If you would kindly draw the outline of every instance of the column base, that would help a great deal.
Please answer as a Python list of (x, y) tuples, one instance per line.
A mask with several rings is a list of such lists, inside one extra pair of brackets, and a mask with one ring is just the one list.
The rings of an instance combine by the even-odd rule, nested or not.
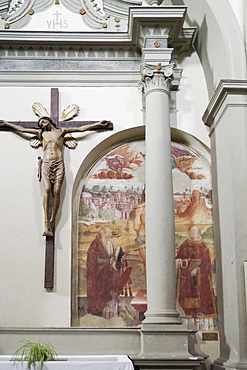
[(231, 360), (226, 361), (222, 359), (217, 359), (211, 366), (212, 370), (246, 370), (247, 368), (247, 360), (245, 361), (238, 361), (240, 362), (234, 361), (229, 361)]
[(141, 340), (141, 349), (139, 357), (144, 358), (157, 358), (177, 360), (191, 360), (199, 358), (202, 359), (206, 358), (207, 356), (195, 354), (194, 348), (190, 348), (193, 342), (192, 340), (196, 331), (190, 330), (184, 325), (173, 325), (153, 323), (143, 323), (140, 330)]

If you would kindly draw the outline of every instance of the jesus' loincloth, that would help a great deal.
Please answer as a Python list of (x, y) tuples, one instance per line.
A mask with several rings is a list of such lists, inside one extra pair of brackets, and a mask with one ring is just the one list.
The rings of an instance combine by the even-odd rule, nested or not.
[(63, 159), (59, 159), (61, 160), (48, 160), (50, 161), (43, 160), (42, 167), (42, 173), (50, 182), (50, 183), (54, 185), (55, 183), (58, 184), (63, 182), (65, 173), (65, 168)]

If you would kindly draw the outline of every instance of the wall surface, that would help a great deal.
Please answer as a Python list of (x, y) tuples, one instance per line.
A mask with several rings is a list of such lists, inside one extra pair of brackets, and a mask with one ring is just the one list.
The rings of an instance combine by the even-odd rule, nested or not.
[[(179, 0), (169, 0), (169, 3), (175, 5), (188, 5), (186, 21), (189, 26), (196, 26), (198, 30), (198, 34), (195, 44), (196, 49), (202, 65), (207, 83), (209, 97), (211, 97), (216, 87), (221, 79), (246, 79), (246, 60), (242, 29), (239, 24), (238, 21), (228, 0), (220, 0), (216, 1), (210, 0)], [(234, 11), (239, 10), (239, 6), (234, 2)]]
[[(77, 172), (85, 156), (99, 143), (113, 133), (132, 127), (142, 125), (141, 94), (138, 86), (130, 88), (124, 87), (92, 88), (88, 87), (76, 88), (60, 88), (60, 112), (69, 104), (75, 103), (80, 106), (79, 120), (96, 120), (107, 119), (112, 121), (114, 125), (114, 132), (94, 132), (73, 135), (79, 138), (76, 150), (64, 149), (64, 153), (66, 169), (66, 177), (62, 187), (62, 198), (61, 205), (57, 218), (55, 266), (55, 291), (49, 293), (43, 288), (45, 240), (42, 235), (43, 231), (43, 214), (42, 199), (43, 189), (37, 178), (38, 156), (42, 154), (42, 148), (36, 149), (31, 148), (27, 139), (30, 135), (24, 138), (11, 132), (1, 131), (0, 136), (0, 146), (3, 154), (0, 159), (0, 170), (2, 179), (0, 196), (1, 212), (1, 270), (0, 295), (6, 299), (1, 300), (0, 306), (0, 321), (2, 327), (65, 327), (70, 326), (71, 233), (72, 188)], [(195, 54), (193, 67), (186, 65), (186, 60), (182, 63), (184, 67), (184, 75), (178, 95), (178, 128), (185, 130), (198, 137), (204, 142), (208, 143), (207, 130), (201, 123), (200, 114), (203, 108), (193, 102), (196, 97), (196, 89), (191, 80), (192, 74), (203, 79), (202, 72)], [(34, 102), (41, 102), (49, 111), (50, 103), (50, 88), (38, 87), (8, 87), (0, 87), (1, 99), (0, 106), (1, 118), (11, 121), (25, 120), (29, 121), (37, 119), (31, 107)], [(207, 91), (204, 87), (204, 101)], [(29, 310), (25, 309), (28, 301)]]
[(243, 20), (244, 16), (243, 12), (244, 12), (243, 8), (244, 0), (228, 0), (229, 4), (230, 4), (235, 15), (238, 21), (239, 25), (242, 30), (243, 27)]
[[(5, 298), (0, 300), (0, 321), (2, 327), (65, 327), (70, 325), (70, 290), (71, 222), (71, 200), (73, 183), (80, 164), (89, 151), (102, 140), (109, 136), (112, 132), (93, 132), (81, 135), (78, 146), (74, 152), (65, 147), (64, 152), (66, 171), (66, 178), (62, 187), (62, 198), (60, 210), (57, 217), (55, 271), (55, 289), (53, 293), (46, 292), (43, 287), (44, 271), (44, 256), (45, 240), (42, 235), (43, 230), (42, 185), (38, 182), (37, 175), (38, 156), (42, 154), (42, 149), (35, 150), (31, 148), (28, 141), (13, 133), (0, 131), (1, 151), (0, 170), (2, 179), (0, 196), (1, 212), (1, 269), (0, 295)], [(132, 88), (117, 89), (111, 88), (85, 89), (60, 89), (61, 105), (61, 110), (71, 103), (77, 103), (81, 108), (78, 120), (90, 120), (110, 119), (114, 124), (114, 132), (141, 124), (142, 120), (139, 91)], [(2, 117), (8, 120), (18, 121), (23, 119), (30, 120), (36, 119), (31, 107), (35, 101), (42, 102), (49, 110), (50, 88), (8, 88), (4, 87), (1, 91), (1, 99), (0, 108)], [(128, 108), (135, 101), (135, 109)]]
[[(177, 128), (189, 133), (196, 137), (208, 146), (210, 146), (210, 142), (208, 134), (208, 128), (202, 123), (202, 118), (208, 99), (208, 93), (206, 81), (202, 66), (196, 50), (189, 56), (183, 57), (178, 65), (183, 71), (179, 90), (177, 93)], [(201, 94), (197, 94), (199, 90)]]
[[(1, 259), (0, 264), (0, 296), (5, 298), (0, 300), (0, 323), (2, 327), (52, 328), (56, 327), (69, 328), (71, 317), (71, 266), (72, 194), (74, 182), (82, 162), (88, 153), (103, 140), (114, 133), (143, 124), (141, 92), (135, 75), (129, 87), (113, 82), (111, 86), (103, 87), (101, 82), (99, 76), (99, 86), (94, 82), (93, 86), (88, 79), (84, 86), (76, 87), (75, 80), (71, 86), (60, 77), (59, 85), (60, 97), (60, 111), (70, 104), (75, 103), (80, 106), (79, 120), (93, 120), (110, 119), (114, 125), (114, 132), (93, 132), (75, 136), (79, 138), (76, 150), (64, 149), (66, 176), (62, 189), (62, 202), (57, 218), (55, 264), (55, 287), (53, 292), (46, 291), (43, 286), (45, 240), (42, 236), (43, 228), (42, 186), (37, 179), (38, 156), (42, 154), (42, 149), (35, 150), (30, 147), (27, 139), (9, 132), (0, 131), (0, 145), (1, 149), (0, 164), (1, 181), (0, 204)], [(174, 126), (194, 136), (209, 146), (208, 128), (204, 125), (201, 118), (209, 99), (220, 79), (225, 78), (245, 79), (246, 67), (244, 48), (242, 40), (241, 1), (236, 2), (232, 0), (208, 1), (175, 0), (168, 2), (177, 5), (188, 5), (186, 21), (188, 26), (198, 27), (198, 33), (193, 53), (182, 55), (179, 59), (177, 67), (184, 69), (177, 97), (177, 118)], [(36, 82), (34, 87), (30, 78), (23, 82), (19, 80), (16, 87), (13, 82), (8, 85), (1, 76), (0, 81), (0, 118), (12, 121), (37, 119), (31, 109), (32, 104), (37, 101), (42, 102), (49, 110), (50, 102), (50, 87), (58, 87), (46, 79), (46, 87)], [(198, 347), (211, 356), (210, 361), (217, 357), (216, 346), (201, 341), (200, 333), (197, 333)], [(136, 335), (132, 353), (137, 353), (139, 346), (138, 339)], [(32, 31), (32, 22), (26, 28)], [(135, 68), (138, 62), (136, 57)]]

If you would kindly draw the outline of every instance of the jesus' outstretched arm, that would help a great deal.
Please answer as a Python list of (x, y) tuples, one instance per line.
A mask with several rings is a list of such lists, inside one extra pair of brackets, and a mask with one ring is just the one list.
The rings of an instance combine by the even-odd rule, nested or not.
[(27, 133), (35, 135), (37, 135), (41, 132), (40, 131), (39, 129), (35, 129), (25, 128), (14, 124), (6, 121), (4, 120), (0, 120), (0, 129), (2, 126), (2, 128), (6, 127), (10, 128), (14, 131), (16, 132)]
[(67, 133), (82, 132), (91, 130), (91, 129), (99, 127), (99, 128), (103, 127), (107, 127), (107, 126), (110, 122), (111, 121), (103, 120), (102, 121), (96, 122), (92, 124), (85, 125), (78, 127), (67, 127), (62, 129), (63, 131), (62, 136), (66, 135)]

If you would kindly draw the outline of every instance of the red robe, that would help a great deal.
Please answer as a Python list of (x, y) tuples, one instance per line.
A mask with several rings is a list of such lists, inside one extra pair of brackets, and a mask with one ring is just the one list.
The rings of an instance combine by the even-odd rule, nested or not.
[(107, 253), (102, 244), (100, 239), (97, 235), (96, 237), (89, 246), (87, 254), (87, 310), (90, 314), (99, 316), (103, 316), (103, 310), (107, 303), (111, 298), (110, 291), (116, 289), (118, 277), (118, 273), (110, 267), (110, 259), (112, 256)]
[(90, 245), (87, 252), (87, 312), (93, 315), (103, 316), (103, 311), (106, 305), (112, 298), (111, 292), (114, 292), (115, 296), (119, 296), (123, 288), (129, 279), (132, 268), (129, 266), (121, 276), (119, 271), (114, 270), (110, 264), (110, 260), (112, 256), (107, 253), (101, 242), (99, 234), (97, 235)]
[[(202, 313), (208, 318), (217, 316), (214, 291), (212, 287), (211, 266), (211, 261), (208, 246), (201, 240), (192, 241), (194, 240), (187, 239), (180, 246), (177, 253), (176, 259), (181, 259), (178, 270), (177, 289), (177, 298), (180, 305), (185, 313), (186, 317), (195, 317), (195, 315)], [(199, 267), (196, 276), (192, 276), (191, 272), (195, 267)]]

